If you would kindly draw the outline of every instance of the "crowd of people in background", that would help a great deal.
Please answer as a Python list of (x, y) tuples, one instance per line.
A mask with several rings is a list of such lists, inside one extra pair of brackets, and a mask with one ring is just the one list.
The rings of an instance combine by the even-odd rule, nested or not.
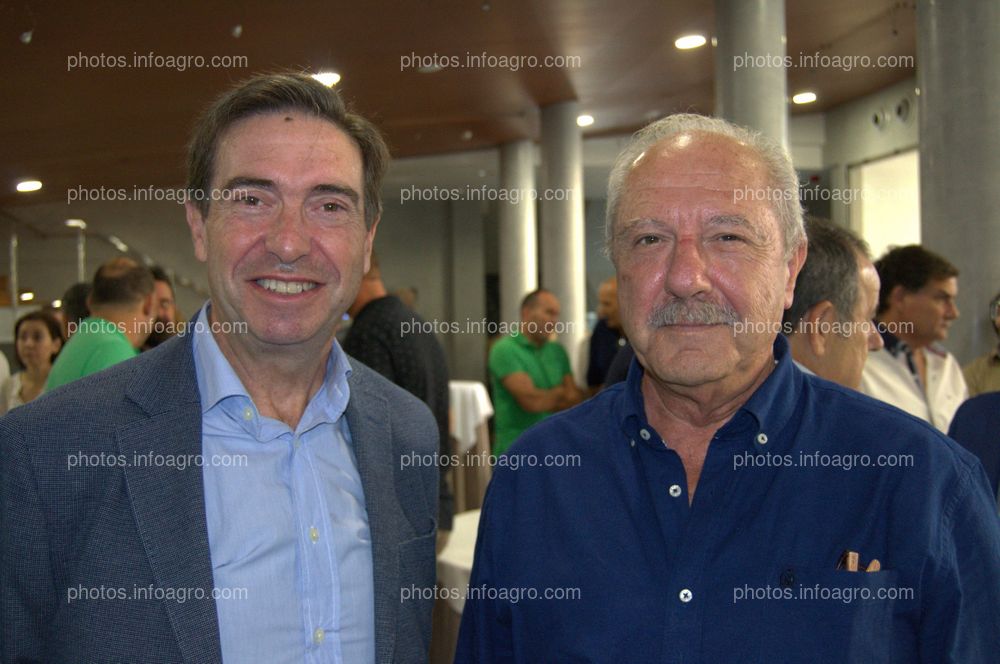
[[(883, 400), (948, 432), (958, 408), (970, 397), (1000, 391), (1000, 345), (962, 368), (942, 344), (957, 316), (958, 267), (919, 244), (893, 248), (873, 263), (867, 244), (850, 231), (819, 218), (806, 217), (809, 255), (796, 283), (793, 302), (784, 314), (781, 330), (789, 340), (792, 355), (800, 369)], [(108, 367), (159, 345), (181, 330), (171, 278), (160, 266), (146, 267), (128, 258), (115, 258), (102, 265), (92, 281), (75, 284), (65, 291), (60, 309), (45, 307), (20, 316), (14, 327), (16, 372), (11, 372), (5, 356), (0, 355), (0, 413), (32, 400), (46, 391)], [(596, 292), (597, 320), (588, 341), (585, 388), (573, 376), (569, 355), (552, 330), (559, 319), (559, 302), (554, 293), (541, 289), (525, 295), (521, 309), (523, 331), (491, 342), (489, 357), (490, 388), (496, 407), (494, 453), (503, 454), (523, 431), (551, 414), (569, 408), (610, 385), (624, 381), (635, 354), (620, 322), (616, 277), (601, 282)], [(447, 369), (442, 346), (433, 334), (399, 335), (397, 320), (417, 320), (413, 287), (388, 293), (376, 259), (350, 312), (352, 324), (344, 338), (345, 350), (425, 401), (439, 420), (442, 456), (448, 454)], [(970, 442), (1000, 486), (1000, 456)], [(952, 431), (962, 443), (977, 437), (985, 428), (977, 418)], [(441, 477), (442, 523), (449, 524), (452, 516), (450, 489)], [(989, 304), (990, 317), (1000, 339), (1000, 297), (998, 293)]]
[(177, 334), (179, 326), (173, 286), (169, 276), (160, 266), (146, 267), (127, 257), (117, 257), (100, 266), (91, 282), (80, 282), (67, 288), (59, 308), (48, 306), (24, 314), (17, 319), (14, 329), (14, 354), (19, 370), (11, 375), (6, 357), (0, 353), (0, 414), (31, 401), (46, 392), (83, 377), (98, 372), (153, 348)]

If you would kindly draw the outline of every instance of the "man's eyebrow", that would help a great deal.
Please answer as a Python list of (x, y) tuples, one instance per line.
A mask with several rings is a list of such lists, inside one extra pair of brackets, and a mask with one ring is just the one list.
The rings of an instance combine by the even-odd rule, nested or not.
[(652, 217), (640, 217), (638, 218), (626, 219), (617, 224), (616, 235), (626, 232), (637, 226), (644, 225), (658, 225), (664, 223), (657, 219)]
[(745, 217), (741, 215), (717, 215), (708, 220), (708, 226), (735, 226), (745, 230), (752, 235), (759, 241), (765, 241), (767, 238), (766, 234), (762, 233), (760, 229), (754, 225)]
[(360, 199), (359, 194), (352, 188), (348, 186), (329, 184), (321, 184), (313, 187), (313, 192), (320, 193), (332, 193), (346, 196), (351, 200), (353, 204), (357, 205)]
[(222, 186), (221, 190), (226, 191), (246, 187), (252, 187), (262, 189), (273, 190), (276, 188), (274, 182), (266, 179), (237, 176), (229, 180), (226, 184)]

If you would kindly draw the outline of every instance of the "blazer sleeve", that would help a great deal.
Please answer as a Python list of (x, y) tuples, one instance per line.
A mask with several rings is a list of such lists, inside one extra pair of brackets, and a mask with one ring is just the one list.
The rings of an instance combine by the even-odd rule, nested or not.
[(44, 661), (46, 631), (57, 608), (58, 600), (50, 566), (50, 550), (45, 521), (34, 470), (23, 435), (17, 432), (18, 424), (12, 416), (0, 417), (0, 473), (3, 477), (0, 495), (0, 600), (0, 658), (4, 663)]

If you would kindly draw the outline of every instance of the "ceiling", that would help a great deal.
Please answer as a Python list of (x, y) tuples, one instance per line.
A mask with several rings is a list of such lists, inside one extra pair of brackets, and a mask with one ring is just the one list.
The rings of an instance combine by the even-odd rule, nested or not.
[[(585, 136), (613, 135), (633, 130), (654, 116), (677, 110), (712, 111), (714, 62), (711, 45), (683, 52), (673, 46), (674, 38), (689, 32), (713, 33), (712, 0), (629, 2), (605, 0), (368, 1), (350, 3), (308, 0), (278, 4), (259, 0), (151, 3), (95, 0), (86, 3), (13, 1), (0, 4), (0, 99), (0, 208), (16, 218), (18, 206), (65, 201), (69, 189), (178, 186), (183, 180), (184, 145), (194, 117), (221, 89), (255, 72), (281, 68), (332, 69), (344, 75), (338, 87), (357, 110), (373, 119), (387, 134), (394, 156), (405, 157), (488, 149), (515, 138), (539, 138), (539, 107), (575, 98), (596, 120)], [(842, 0), (836, 3), (787, 0), (787, 54), (915, 55), (915, 12), (912, 3), (886, 0)], [(912, 76), (913, 69), (791, 68), (788, 73), (790, 94), (806, 87), (819, 93), (819, 101), (800, 110), (818, 112)], [(538, 68), (486, 67), (452, 68), (426, 74), (405, 66), (407, 58), (464, 57), (468, 54), (496, 56), (579, 56), (579, 66)], [(80, 60), (130, 59), (151, 52), (156, 56), (244, 56), (247, 67), (173, 68), (86, 66)], [(37, 178), (46, 185), (32, 194), (14, 193), (16, 181)]]

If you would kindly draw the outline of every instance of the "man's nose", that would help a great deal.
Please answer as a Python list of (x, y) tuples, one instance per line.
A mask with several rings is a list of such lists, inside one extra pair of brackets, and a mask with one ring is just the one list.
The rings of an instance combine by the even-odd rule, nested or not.
[(702, 253), (702, 249), (696, 240), (683, 240), (679, 240), (669, 255), (664, 283), (664, 288), (677, 297), (689, 297), (710, 289), (710, 283), (707, 272), (708, 265)]
[(957, 302), (954, 300), (950, 300), (947, 307), (946, 316), (951, 319), (957, 319), (959, 316), (959, 310), (957, 306)]
[(266, 247), (268, 251), (276, 256), (281, 262), (290, 264), (309, 253), (311, 241), (309, 235), (307, 223), (298, 209), (291, 208), (283, 205), (279, 213), (272, 222), (268, 231), (266, 239)]

